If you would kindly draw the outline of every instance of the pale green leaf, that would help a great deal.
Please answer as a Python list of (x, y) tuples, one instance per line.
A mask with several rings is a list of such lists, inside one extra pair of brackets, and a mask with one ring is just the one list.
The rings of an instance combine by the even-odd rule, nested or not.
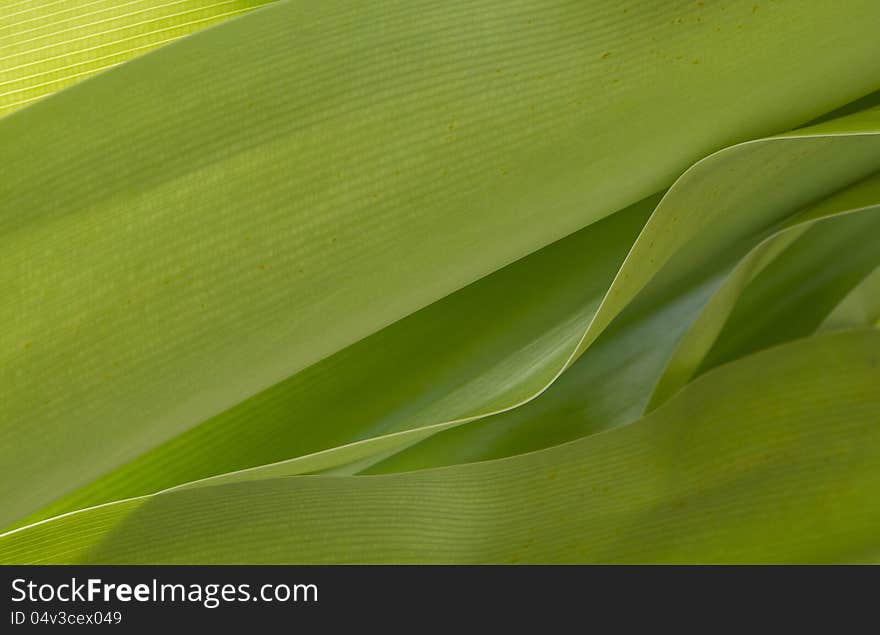
[(84, 79), (188, 34), (246, 12), (275, 0), (36, 0), (29, 1), (3, 0), (0, 4), (0, 117)]

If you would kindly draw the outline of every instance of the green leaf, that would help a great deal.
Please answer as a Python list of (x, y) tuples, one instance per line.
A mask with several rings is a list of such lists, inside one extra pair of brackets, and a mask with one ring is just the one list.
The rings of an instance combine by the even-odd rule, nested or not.
[[(697, 283), (638, 299), (557, 382), (537, 399), (515, 410), (444, 432), (371, 468), (370, 473), (394, 472), (502, 457), (536, 450), (635, 421), (646, 407), (653, 409), (673, 392), (669, 382), (682, 376), (669, 374), (675, 363), (686, 363), (691, 359), (682, 355), (684, 345), (709, 347), (727, 316), (722, 309), (740, 305), (743, 277), (753, 272), (762, 259), (776, 258), (787, 266), (778, 268), (785, 273), (798, 272), (800, 276), (778, 276), (788, 285), (785, 292), (749, 306), (760, 322), (765, 312), (777, 316), (777, 321), (764, 321), (763, 327), (781, 341), (793, 339), (800, 334), (778, 305), (799, 312), (801, 321), (819, 321), (824, 314), (819, 303), (811, 301), (817, 294), (840, 295), (846, 292), (845, 283), (860, 276), (868, 264), (880, 262), (880, 254), (871, 248), (880, 240), (880, 207), (874, 206), (853, 211), (841, 210), (821, 219), (801, 220), (761, 241), (732, 270), (724, 268), (721, 275), (710, 270), (701, 272), (704, 277)], [(796, 239), (805, 234), (820, 240), (823, 249), (836, 255), (830, 259)], [(750, 352), (751, 340), (745, 339), (742, 347), (729, 350), (731, 360)], [(685, 367), (688, 381), (698, 368), (696, 362)], [(775, 282), (779, 273), (770, 270), (763, 276)], [(833, 274), (814, 277), (814, 267)], [(747, 311), (740, 311), (744, 322), (750, 326)], [(808, 289), (813, 293), (797, 295), (798, 289)]]
[[(18, 522), (22, 524), (82, 507), (148, 493), (228, 472), (277, 462), (408, 429), (475, 418), (529, 399), (548, 385), (564, 365), (632, 243), (657, 201), (655, 196), (529, 256), (408, 317), (193, 428)], [(333, 452), (330, 465), (347, 461)]]
[[(825, 221), (834, 216), (880, 204), (880, 176), (874, 176), (829, 197), (797, 214), (788, 226), (765, 239), (740, 261), (691, 325), (671, 356), (652, 396), (650, 408), (655, 407), (694, 376), (700, 367), (709, 368), (721, 361), (705, 361), (724, 328), (728, 332), (727, 353), (716, 353), (730, 359), (767, 346), (775, 339), (776, 343), (811, 333), (825, 316), (840, 297), (879, 263), (880, 253), (871, 248), (874, 220), (853, 218), (830, 223)], [(786, 302), (785, 313), (780, 312), (780, 301)], [(844, 232), (842, 236), (828, 234), (835, 231)], [(777, 329), (768, 328), (768, 323), (776, 323)], [(747, 293), (746, 300), (740, 299), (743, 292)], [(798, 320), (803, 325), (799, 328), (794, 325)], [(795, 271), (785, 272), (786, 265)], [(825, 302), (819, 296), (824, 290)]]
[(868, 275), (844, 298), (839, 302), (821, 325), (821, 330), (837, 330), (847, 328), (877, 326), (880, 321), (880, 268), (876, 268)]
[[(579, 360), (539, 397), (494, 415), (483, 424), (454, 418), (419, 427), (415, 417), (391, 432), (305, 456), (291, 455), (290, 460), (264, 465), (255, 461), (251, 470), (218, 476), (212, 482), (292, 475), (331, 469), (347, 473), (358, 472), (417, 443), (424, 444), (405, 456), (393, 458), (376, 468), (381, 471), (412, 470), (436, 465), (478, 460), (534, 450), (634, 420), (641, 414), (675, 344), (715, 288), (747, 250), (801, 212), (804, 204), (830, 195), (862, 175), (880, 168), (879, 110), (874, 109), (793, 134), (747, 143), (719, 152), (687, 172), (664, 197), (636, 241), (580, 341), (578, 351), (587, 350), (589, 359)], [(586, 343), (603, 334), (604, 326), (618, 317), (623, 325), (589, 350)], [(680, 218), (683, 208), (700, 221), (687, 224)], [(628, 303), (644, 289), (646, 295), (630, 307)], [(833, 210), (846, 211), (846, 198)], [(428, 441), (424, 441), (439, 432), (446, 438)]]
[[(400, 452), (446, 428), (444, 439), (501, 421), (502, 447), (518, 447), (502, 422), (550, 406), (585, 378), (601, 378), (586, 406), (590, 416), (531, 435), (524, 451), (630, 421), (644, 404), (679, 340), (732, 270), (769, 236), (880, 168), (880, 110), (844, 105), (857, 114), (784, 135), (737, 143), (797, 125), (877, 89), (878, 61), (870, 27), (880, 16), (876, 2), (857, 0), (845, 12), (819, 3), (808, 7), (694, 4), (515, 2), (431, 4), (423, 0), (372, 5), (308, 0), (274, 5), (197, 33), (30, 105), (0, 121), (0, 252), (0, 386), (1, 526), (183, 484), (214, 492), (229, 483), (317, 471), (388, 470)], [(713, 318), (711, 343), (677, 385), (703, 368), (785, 339), (780, 324), (799, 322), (793, 334), (806, 335), (868, 272), (870, 261), (871, 214), (852, 214), (864, 231), (850, 234), (850, 220), (827, 219), (844, 245), (869, 244), (822, 273), (815, 255), (837, 243), (805, 230), (745, 286), (735, 283), (737, 301)], [(35, 99), (107, 62), (127, 54), (133, 28), (146, 48), (195, 24), (180, 22), (176, 3), (77, 4), (64, 1), (37, 5), (31, 32), (19, 4), (0, 5), (0, 27), (14, 32), (0, 78)], [(222, 5), (186, 2), (185, 15), (220, 20)], [(480, 444), (448, 450), (440, 462), (456, 462), (487, 451)], [(758, 330), (744, 317), (771, 306), (781, 311)], [(642, 227), (657, 193), (693, 162)], [(809, 294), (790, 286), (794, 278), (817, 282)], [(800, 313), (821, 291), (820, 310)], [(243, 12), (259, 3), (232, 3)]]
[(273, 0), (128, 0), (121, 2), (110, 0), (64, 0), (24, 2), (0, 1), (0, 117), (64, 88), (190, 33), (250, 11)]
[[(800, 210), (801, 203), (831, 192), (861, 174), (880, 167), (880, 147), (874, 131), (879, 111), (870, 110), (799, 133), (740, 145), (702, 161), (679, 180), (655, 211), (620, 272), (616, 272), (652, 200), (580, 232), (330, 358), (160, 446), (17, 522), (24, 524), (73, 509), (149, 493), (206, 478), (225, 481), (289, 475), (332, 469), (350, 473), (365, 469), (440, 432), (466, 423), (474, 429), (455, 432), (378, 466), (379, 471), (392, 471), (495, 457), (537, 449), (631, 421), (641, 413), (679, 337), (731, 265), (729, 261)], [(679, 253), (648, 297), (621, 319), (625, 326), (612, 333), (540, 400), (476, 426), (468, 421), (517, 407), (542, 393), (561, 371), (581, 338), (592, 337), (601, 321), (627, 302), (623, 293), (637, 294), (640, 282), (664, 268), (664, 255)], [(687, 245), (680, 210), (688, 208), (697, 219), (714, 214), (717, 221), (691, 230), (700, 238)], [(845, 210), (856, 198), (844, 198), (825, 213)], [(771, 182), (775, 187), (773, 197), (765, 194)], [(600, 302), (605, 314), (593, 315)], [(700, 202), (706, 190), (716, 194)]]
[(501, 460), (410, 473), (365, 477), (309, 476), (272, 479), (181, 490), (79, 512), (0, 537), (0, 559), (4, 562), (200, 563), (373, 562), (815, 562), (860, 560), (877, 557), (880, 508), (875, 492), (880, 483), (880, 389), (880, 332), (869, 330), (826, 335), (783, 345), (719, 368), (699, 378), (659, 409), (632, 425), (542, 451)]

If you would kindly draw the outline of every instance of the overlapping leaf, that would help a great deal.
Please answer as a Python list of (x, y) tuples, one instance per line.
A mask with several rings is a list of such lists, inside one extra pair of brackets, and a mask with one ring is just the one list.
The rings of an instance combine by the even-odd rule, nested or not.
[(880, 508), (875, 492), (880, 483), (880, 393), (877, 389), (880, 364), (880, 331), (864, 331), (828, 335), (766, 351), (708, 373), (645, 419), (609, 433), (509, 459), (385, 476), (306, 476), (271, 479), (177, 491), (93, 509), (0, 538), (0, 558), (7, 562), (502, 562), (617, 562), (862, 561), (875, 558)]
[[(8, 476), (0, 486), (0, 524), (23, 525), (61, 513), (183, 485), (183, 489), (78, 513), (9, 533), (0, 542), (9, 560), (272, 560), (256, 535), (242, 540), (236, 557), (229, 550), (245, 513), (262, 519), (259, 500), (305, 506), (323, 490), (309, 528), (336, 526), (341, 543), (275, 550), (277, 560), (516, 560), (509, 546), (407, 551), (389, 528), (387, 550), (369, 554), (348, 538), (355, 526), (377, 523), (395, 494), (343, 521), (336, 510), (378, 481), (338, 474), (409, 470), (529, 452), (631, 422), (707, 369), (817, 330), (875, 323), (878, 222), (875, 173), (880, 169), (880, 112), (863, 99), (806, 129), (718, 149), (730, 143), (788, 128), (877, 89), (878, 57), (866, 30), (878, 6), (855, 2), (847, 15), (819, 4), (805, 8), (750, 3), (501, 3), (435, 5), (413, 2), (369, 7), (341, 1), (279, 4), (179, 41), (0, 120), (0, 159), (9, 167), (0, 183), (1, 285), (0, 378), (8, 398), (0, 402), (0, 458)], [(873, 336), (851, 333), (779, 348), (812, 360)], [(529, 559), (594, 559), (570, 550), (547, 550), (575, 529), (564, 523), (537, 536)], [(218, 541), (169, 551), (171, 536), (216, 522)], [(637, 558), (723, 558), (715, 547), (692, 551), (646, 547)], [(832, 385), (826, 415), (830, 422), (856, 414), (855, 431), (872, 415), (840, 403)], [(868, 385), (870, 359), (841, 352), (857, 383)], [(671, 404), (637, 425), (680, 429)], [(91, 37), (102, 28), (78, 8), (69, 33)], [(766, 413), (767, 426), (796, 427), (802, 412)], [(707, 377), (676, 400), (700, 402), (713, 384)], [(40, 24), (59, 51), (67, 46), (63, 28)], [(421, 495), (429, 506), (445, 497), (441, 478)], [(485, 546), (498, 537), (480, 520), (472, 538)], [(142, 529), (156, 535), (139, 555), (131, 549)], [(596, 558), (627, 561), (630, 543)], [(228, 517), (202, 513), (223, 498)], [(117, 10), (126, 29), (139, 8)], [(168, 8), (144, 1), (147, 15), (164, 15)], [(740, 381), (729, 399), (753, 399)], [(58, 541), (74, 525), (83, 541)], [(659, 203), (650, 194), (672, 185)], [(751, 356), (729, 368), (752, 368)], [(281, 478), (321, 470), (325, 476)], [(548, 494), (536, 484), (536, 506)], [(404, 520), (399, 531), (420, 533)], [(823, 91), (808, 89), (821, 76)]]

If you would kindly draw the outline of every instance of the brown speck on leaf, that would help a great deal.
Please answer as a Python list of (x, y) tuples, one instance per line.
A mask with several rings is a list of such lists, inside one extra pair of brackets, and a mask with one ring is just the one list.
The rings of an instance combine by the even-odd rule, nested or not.
[(607, 59), (611, 54), (610, 52), (606, 51), (601, 54), (600, 59)]

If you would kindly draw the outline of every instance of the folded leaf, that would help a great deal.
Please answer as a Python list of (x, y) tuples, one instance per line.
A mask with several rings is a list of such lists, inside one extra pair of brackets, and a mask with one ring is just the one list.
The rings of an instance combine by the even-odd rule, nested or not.
[[(842, 11), (822, 4), (796, 10), (775, 5), (755, 12), (752, 3), (610, 6), (605, 3), (491, 2), (480, 6), (407, 2), (365, 6), (344, 1), (281, 3), (193, 35), (42, 100), (0, 121), (2, 294), (0, 301), (0, 460), (8, 476), (0, 484), (0, 524), (11, 523), (429, 304), (666, 186), (688, 164), (725, 144), (794, 125), (876, 89), (878, 64), (870, 26), (878, 15), (877, 3), (861, 0)], [(816, 197), (843, 178), (860, 179), (876, 157), (872, 143), (851, 142), (861, 148), (832, 156), (826, 171), (817, 171), (799, 196)], [(641, 283), (626, 282), (626, 266), (616, 295), (605, 303), (583, 347), (626, 305)], [(400, 448), (396, 437), (378, 438), (367, 459)], [(816, 76), (824, 77), (822, 92), (809, 85)], [(621, 38), (637, 27), (645, 38)]]
[[(802, 131), (734, 146), (698, 163), (679, 180), (664, 197), (645, 226), (601, 302), (599, 310), (584, 322), (586, 330), (572, 359), (596, 340), (588, 359), (581, 359), (538, 399), (494, 415), (483, 423), (437, 418), (433, 425), (420, 425), (416, 418), (402, 420), (396, 428), (316, 453), (266, 465), (255, 461), (253, 469), (215, 476), (210, 482), (285, 476), (327, 470), (348, 473), (364, 470), (441, 432), (445, 436), (402, 457), (390, 458), (375, 469), (382, 471), (409, 470), (530, 451), (632, 421), (641, 414), (679, 338), (737, 261), (760, 241), (804, 212), (803, 205), (814, 201), (819, 208), (827, 197), (880, 167), (880, 110), (873, 109)], [(611, 334), (602, 333), (617, 318), (624, 325)], [(680, 217), (682, 208), (698, 221), (686, 225)], [(848, 198), (826, 211), (846, 211)]]
[(817, 562), (861, 560), (877, 556), (880, 504), (875, 494), (880, 481), (880, 331), (868, 330), (833, 334), (802, 340), (753, 355), (709, 372), (638, 423), (546, 450), (501, 460), (403, 474), (346, 477), (312, 476), (283, 478), (181, 490), (83, 511), (0, 536), (0, 562), (200, 563), (405, 562)]
[[(749, 315), (782, 342), (802, 335), (787, 314), (797, 311), (801, 323), (819, 322), (827, 311), (815, 296), (840, 297), (870, 264), (880, 261), (880, 254), (871, 247), (880, 240), (880, 205), (853, 211), (842, 210), (819, 219), (801, 220), (763, 240), (730, 270), (725, 267), (721, 276), (706, 270), (704, 281), (654, 298), (639, 298), (558, 381), (537, 399), (518, 409), (441, 433), (371, 468), (368, 473), (385, 473), (497, 458), (536, 450), (630, 423), (640, 417), (645, 408), (654, 409), (673, 392), (671, 380), (689, 380), (699, 369), (698, 360), (682, 356), (683, 346), (689, 345), (691, 352), (708, 350), (732, 307), (741, 308), (744, 280), (762, 260), (786, 265), (762, 273), (760, 281), (787, 284), (778, 295), (739, 311), (741, 322), (750, 326)], [(750, 339), (737, 338), (742, 346), (727, 349), (732, 360), (752, 351)], [(802, 236), (820, 243), (824, 253), (803, 242)], [(675, 363), (683, 365), (674, 376), (669, 373)], [(777, 321), (763, 319), (764, 312), (775, 316)]]
[(450, 421), (464, 421), (515, 405), (534, 396), (550, 383), (567, 361), (631, 245), (658, 198), (653, 197), (547, 247), (439, 301), (187, 431), (16, 523), (22, 524), (88, 506), (149, 493), (228, 472), (274, 463), (394, 432)]
[(863, 279), (834, 309), (828, 316), (821, 326), (821, 330), (836, 330), (845, 328), (877, 326), (880, 321), (880, 267)]
[[(853, 210), (860, 210), (880, 204), (880, 175), (875, 175), (837, 193), (797, 214), (785, 228), (764, 240), (740, 261), (695, 320), (677, 346), (654, 390), (649, 408), (655, 407), (694, 376), (702, 366), (706, 368), (766, 346), (775, 339), (776, 343), (811, 333), (837, 302), (874, 267), (880, 264), (880, 252), (872, 249), (874, 220), (853, 218), (827, 223), (822, 220)], [(716, 361), (705, 361), (725, 327), (728, 341), (721, 344), (726, 353), (717, 353)], [(747, 285), (759, 287), (748, 297)], [(830, 226), (839, 232), (843, 235), (828, 235)], [(821, 304), (816, 296), (823, 293), (826, 301)], [(768, 322), (777, 324), (776, 330), (768, 328)], [(789, 274), (784, 270), (786, 265), (795, 271)], [(804, 294), (807, 289), (813, 289), (813, 295)], [(786, 304), (788, 316), (780, 310)], [(736, 318), (729, 323), (732, 312)], [(803, 271), (811, 266), (815, 271)], [(799, 319), (801, 327), (794, 326)]]
[[(215, 482), (333, 470), (351, 473), (381, 463), (372, 471), (393, 471), (497, 457), (534, 450), (632, 421), (639, 416), (679, 339), (741, 254), (781, 222), (811, 214), (798, 209), (801, 202), (836, 189), (859, 174), (880, 166), (875, 125), (878, 111), (870, 110), (793, 135), (742, 144), (699, 163), (664, 199), (628, 257), (623, 271), (614, 275), (652, 200), (593, 226), (522, 261), (279, 384), (17, 521), (16, 526), (75, 509), (148, 493), (208, 478)], [(606, 317), (614, 308), (621, 287), (638, 290), (632, 281), (669, 270), (592, 351), (538, 402), (429, 442), (423, 440), (474, 419), (516, 407), (544, 391), (564, 367), (588, 323), (587, 338), (597, 330), (596, 308), (601, 301)], [(716, 222), (695, 230), (700, 238), (683, 247), (677, 209), (715, 215)], [(813, 216), (843, 211), (874, 194), (832, 196), (834, 203), (819, 202)], [(664, 247), (685, 264), (666, 266), (658, 251)], [(717, 193), (703, 204), (698, 197), (705, 190)], [(413, 451), (384, 460), (422, 441)]]

